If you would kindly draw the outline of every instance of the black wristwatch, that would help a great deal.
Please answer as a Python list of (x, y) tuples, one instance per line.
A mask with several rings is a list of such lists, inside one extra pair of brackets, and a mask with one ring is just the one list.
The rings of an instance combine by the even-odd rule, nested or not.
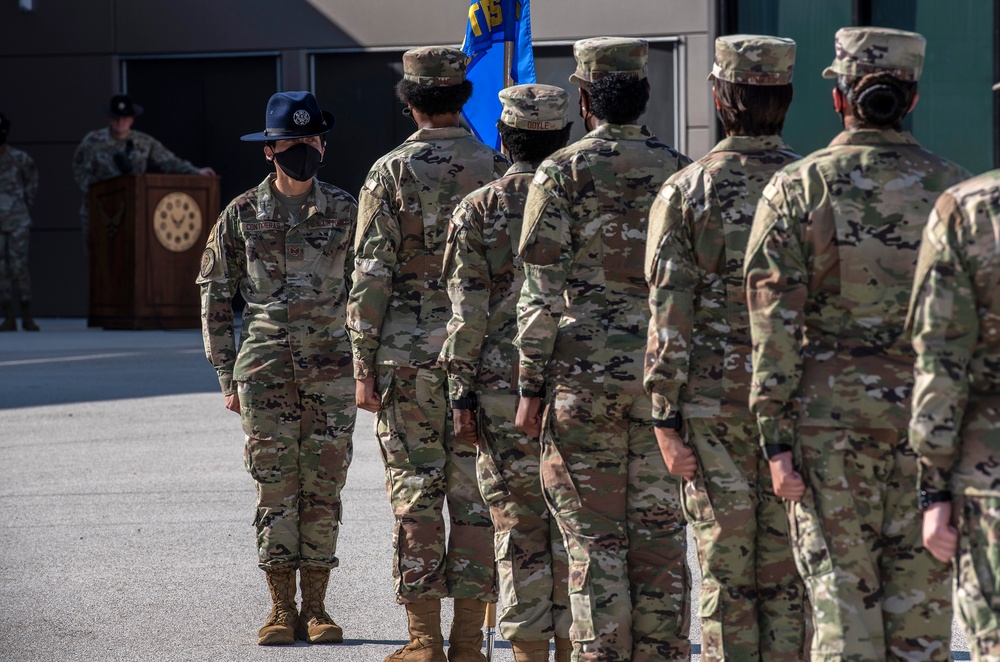
[(765, 444), (762, 448), (763, 454), (765, 459), (770, 460), (780, 454), (787, 452), (790, 452), (794, 449), (789, 445), (780, 443), (778, 444)]
[(952, 493), (948, 490), (942, 490), (931, 492), (921, 489), (918, 495), (918, 505), (920, 511), (926, 511), (933, 503), (948, 502), (952, 501)]
[(653, 427), (658, 428), (671, 429), (677, 431), (681, 430), (682, 422), (682, 417), (680, 413), (676, 412), (663, 419), (653, 419)]
[(470, 410), (476, 408), (476, 397), (473, 393), (460, 398), (451, 400), (451, 405), (452, 409), (465, 409)]
[(519, 388), (518, 393), (519, 397), (524, 398), (540, 398), (545, 394), (541, 391), (536, 391), (524, 388)]

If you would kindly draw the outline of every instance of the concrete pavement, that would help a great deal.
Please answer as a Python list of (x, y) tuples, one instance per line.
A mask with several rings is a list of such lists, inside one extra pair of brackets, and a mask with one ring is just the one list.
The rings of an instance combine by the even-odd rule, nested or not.
[[(256, 558), (252, 525), (255, 487), (242, 465), (242, 434), (238, 417), (224, 409), (215, 375), (203, 356), (197, 331), (131, 332), (87, 330), (82, 320), (45, 320), (41, 334), (0, 333), (0, 541), (0, 661), (193, 660), (310, 660), (379, 661), (405, 642), (405, 613), (394, 601), (391, 574), (392, 518), (385, 495), (381, 461), (374, 438), (371, 415), (360, 413), (355, 438), (355, 455), (344, 494), (344, 520), (339, 545), (341, 567), (333, 572), (327, 605), (348, 639), (343, 645), (266, 648), (255, 646), (255, 635), (270, 606)], [(496, 662), (512, 661), (508, 642), (499, 641)], [(964, 640), (956, 639), (954, 648), (965, 651)], [(691, 641), (699, 637), (696, 618)]]

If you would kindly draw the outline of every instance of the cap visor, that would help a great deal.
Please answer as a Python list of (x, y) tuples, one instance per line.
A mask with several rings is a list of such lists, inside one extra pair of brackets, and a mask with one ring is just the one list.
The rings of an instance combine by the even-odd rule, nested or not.
[(569, 77), (569, 81), (577, 85), (584, 85), (589, 84), (589, 82), (580, 77), (575, 73)]
[(832, 67), (826, 67), (822, 73), (822, 77), (828, 79), (833, 79), (837, 78), (838, 74)]
[(1000, 81), (992, 86), (992, 90), (996, 91), (1000, 91)]

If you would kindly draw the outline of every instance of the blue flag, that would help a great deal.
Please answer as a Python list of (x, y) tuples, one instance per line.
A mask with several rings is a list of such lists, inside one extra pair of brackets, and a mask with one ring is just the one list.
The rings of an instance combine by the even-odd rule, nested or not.
[[(477, 137), (486, 144), (499, 150), (500, 140), (496, 125), (503, 107), (497, 95), (508, 83), (508, 75), (512, 84), (536, 83), (530, 23), (529, 0), (470, 0), (467, 31), (462, 49), (470, 59), (467, 65), (466, 77), (473, 85), (473, 95), (463, 110), (463, 116)], [(505, 71), (505, 52), (509, 48), (511, 55), (510, 71)]]

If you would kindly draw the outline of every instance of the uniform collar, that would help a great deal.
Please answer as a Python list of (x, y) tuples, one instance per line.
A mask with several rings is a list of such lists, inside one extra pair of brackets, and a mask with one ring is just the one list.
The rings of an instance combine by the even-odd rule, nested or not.
[(920, 145), (909, 132), (902, 132), (891, 129), (862, 129), (851, 131), (845, 130), (836, 136), (829, 146), (848, 145), (867, 145), (890, 144)]
[(444, 127), (442, 128), (425, 128), (419, 129), (407, 138), (407, 142), (420, 141), (449, 140), (470, 137), (472, 135), (465, 129), (461, 127)]
[(789, 147), (779, 135), (768, 135), (766, 136), (733, 136), (727, 137), (720, 141), (710, 152), (745, 152), (778, 151), (780, 150), (791, 151)]
[(616, 141), (630, 140), (635, 141), (646, 141), (654, 137), (653, 135), (645, 125), (632, 125), (612, 124), (608, 123), (600, 126), (586, 135), (585, 139), (595, 138)]
[[(276, 216), (278, 203), (273, 192), (273, 183), (276, 178), (276, 174), (272, 173), (257, 187), (257, 220), (277, 220)], [(296, 225), (318, 213), (323, 214), (328, 207), (329, 201), (318, 185), (318, 181), (314, 180), (312, 189), (303, 206), (306, 213), (302, 214), (301, 219), (292, 226)]]
[(506, 172), (504, 176), (518, 174), (531, 174), (537, 169), (537, 165), (526, 161), (517, 161), (511, 165), (509, 169)]

